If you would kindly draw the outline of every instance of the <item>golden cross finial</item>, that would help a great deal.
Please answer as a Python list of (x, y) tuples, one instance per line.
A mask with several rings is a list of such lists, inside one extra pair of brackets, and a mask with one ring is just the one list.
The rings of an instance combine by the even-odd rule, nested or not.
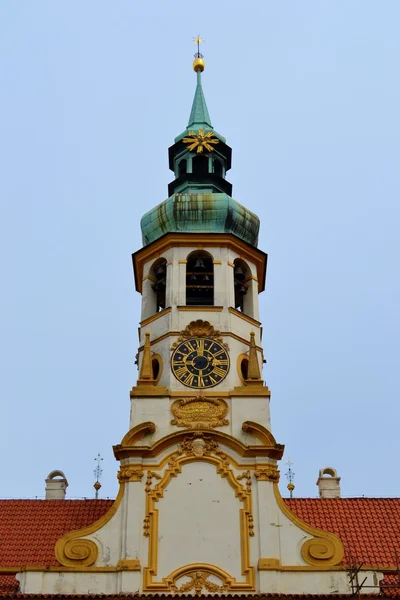
[(197, 45), (197, 54), (200, 55), (200, 44), (204, 42), (204, 39), (199, 36), (201, 35), (199, 35), (195, 37), (194, 36), (193, 40)]

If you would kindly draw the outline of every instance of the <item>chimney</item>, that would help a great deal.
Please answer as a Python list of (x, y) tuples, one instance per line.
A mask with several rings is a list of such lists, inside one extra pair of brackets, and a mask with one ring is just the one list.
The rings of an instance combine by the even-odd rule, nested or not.
[(45, 490), (46, 494), (45, 496), (46, 500), (64, 500), (66, 493), (66, 488), (68, 487), (68, 483), (65, 476), (63, 472), (58, 470), (55, 470), (50, 473), (46, 479), (46, 486)]
[(340, 477), (338, 477), (336, 470), (330, 467), (323, 468), (325, 469), (320, 469), (319, 473), (319, 477), (316, 483), (318, 485), (320, 498), (340, 498), (341, 495), (340, 490)]

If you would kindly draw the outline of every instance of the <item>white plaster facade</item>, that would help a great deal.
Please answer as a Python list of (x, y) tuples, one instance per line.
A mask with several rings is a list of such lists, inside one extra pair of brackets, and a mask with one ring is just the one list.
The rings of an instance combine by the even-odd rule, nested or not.
[[(260, 374), (263, 366), (261, 327), (259, 322), (257, 268), (251, 261), (246, 261), (251, 273), (249, 296), (251, 303), (250, 319), (234, 310), (233, 262), (241, 256), (222, 243), (206, 250), (213, 255), (215, 282), (214, 307), (189, 307), (185, 306), (186, 258), (197, 246), (176, 246), (150, 258), (144, 265), (142, 288), (142, 321), (140, 330), (139, 374), (142, 366), (145, 334), (150, 333), (152, 355), (161, 355), (161, 375), (156, 385), (133, 388), (131, 395), (130, 431), (114, 450), (120, 462), (120, 492), (110, 512), (93, 526), (65, 535), (57, 544), (56, 555), (62, 567), (43, 570), (26, 570), (18, 575), (22, 594), (104, 594), (161, 592), (176, 596), (185, 589), (193, 594), (196, 577), (201, 593), (263, 593), (314, 594), (351, 593), (348, 574), (340, 564), (343, 553), (342, 544), (334, 535), (314, 529), (293, 515), (279, 495), (277, 463), (284, 449), (272, 437), (268, 389), (262, 384), (255, 387), (243, 381), (237, 367), (238, 356), (249, 352), (250, 333), (254, 331)], [(190, 322), (198, 319), (210, 322), (229, 347), (230, 370), (223, 382), (211, 389), (203, 391), (187, 388), (175, 378), (170, 369), (172, 345)], [(180, 427), (173, 424), (172, 405), (177, 400), (195, 395), (205, 402), (210, 398), (222, 398), (228, 407), (226, 423), (206, 429), (194, 426)], [(149, 277), (152, 264), (161, 257), (167, 260), (166, 309), (155, 315), (154, 295)], [(366, 570), (367, 583), (378, 592), (379, 580)]]

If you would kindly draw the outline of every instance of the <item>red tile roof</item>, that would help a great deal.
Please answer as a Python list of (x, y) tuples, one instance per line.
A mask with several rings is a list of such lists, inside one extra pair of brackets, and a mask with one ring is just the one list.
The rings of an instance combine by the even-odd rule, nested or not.
[[(99, 519), (112, 506), (113, 500), (0, 500), (0, 568), (3, 572), (0, 576), (0, 595), (9, 595), (17, 591), (17, 584), (14, 576), (4, 573), (5, 567), (15, 568), (21, 566), (57, 566), (54, 551), (55, 543), (64, 533), (84, 527)], [(369, 498), (309, 499), (305, 497), (284, 500), (294, 513), (312, 526), (336, 533), (344, 543), (346, 559), (351, 556), (361, 563), (383, 567), (395, 567), (395, 548), (400, 558), (400, 498), (381, 499)]]
[(350, 498), (322, 499), (295, 498), (285, 499), (286, 503), (295, 514), (311, 525), (337, 534), (344, 544), (345, 550), (345, 559), (349, 560), (351, 556), (360, 563), (364, 563), (368, 565), (394, 567), (396, 563), (395, 552), (396, 549), (400, 559), (400, 498)]
[(99, 519), (113, 504), (113, 500), (0, 500), (0, 567), (16, 567), (25, 565), (36, 566), (54, 566), (58, 564), (55, 558), (54, 549), (56, 542), (64, 533), (84, 527)]

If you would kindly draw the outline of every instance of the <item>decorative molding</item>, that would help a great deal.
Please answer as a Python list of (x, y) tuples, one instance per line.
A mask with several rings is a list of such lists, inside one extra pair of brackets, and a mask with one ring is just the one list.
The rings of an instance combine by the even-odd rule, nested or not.
[(157, 240), (147, 245), (132, 255), (132, 259), (134, 268), (136, 288), (142, 294), (142, 283), (144, 266), (149, 261), (164, 254), (169, 248), (184, 247), (197, 247), (201, 246), (201, 248), (226, 247), (232, 250), (245, 260), (253, 263), (256, 267), (258, 280), (258, 289), (260, 293), (264, 290), (267, 261), (267, 255), (262, 251), (231, 234), (199, 233), (168, 233)]
[(153, 471), (147, 471), (147, 476), (146, 481), (145, 492), (148, 493), (151, 491), (151, 487), (153, 478), (155, 478), (159, 480), (161, 479), (161, 475)]
[(266, 558), (262, 557), (264, 558), (259, 558), (257, 567), (259, 571), (268, 570), (280, 570), (281, 564), (280, 560), (276, 558)]
[(171, 420), (171, 424), (180, 427), (185, 427), (191, 429), (211, 429), (224, 426), (229, 425), (229, 420), (225, 418), (228, 413), (229, 408), (226, 402), (221, 398), (205, 398), (200, 395), (195, 397), (189, 397), (174, 401), (171, 407), (171, 411), (175, 418)]
[[(249, 485), (250, 472), (246, 472), (236, 477), (231, 467), (230, 457), (219, 448), (216, 432), (205, 433), (196, 431), (182, 437), (177, 451), (170, 455), (167, 466), (159, 482), (146, 493), (146, 513), (144, 527), (144, 535), (149, 538), (148, 566), (143, 569), (143, 591), (183, 591), (176, 585), (176, 581), (187, 573), (192, 580), (192, 572), (199, 571), (214, 574), (227, 584), (227, 590), (240, 590), (255, 591), (254, 567), (250, 565), (250, 538), (254, 533), (251, 485)], [(164, 495), (165, 490), (172, 479), (180, 474), (183, 466), (194, 461), (202, 461), (207, 462), (215, 466), (218, 474), (227, 481), (234, 491), (235, 495), (242, 504), (239, 513), (241, 548), (241, 570), (245, 580), (238, 582), (226, 573), (213, 565), (193, 564), (182, 567), (160, 581), (153, 581), (157, 574), (158, 556), (158, 510), (155, 505)], [(239, 477), (246, 480), (245, 488), (240, 482)]]
[(197, 321), (192, 321), (187, 325), (185, 329), (180, 332), (180, 336), (175, 344), (192, 337), (201, 337), (216, 338), (220, 342), (221, 332), (216, 330), (215, 330), (214, 326), (208, 321), (204, 321), (201, 319), (195, 320)]
[(164, 309), (145, 319), (139, 323), (140, 327), (144, 327), (154, 321), (162, 317), (171, 312), (171, 307), (168, 307)]
[(154, 433), (155, 433), (156, 429), (154, 422), (146, 421), (135, 426), (128, 431), (123, 438), (121, 442), (121, 447), (129, 447), (134, 446), (137, 442), (142, 440), (145, 437)]
[(154, 384), (150, 386), (148, 385), (138, 385), (131, 388), (130, 394), (130, 398), (137, 397), (154, 396), (159, 397), (168, 395), (168, 388), (165, 386), (159, 386)]
[[(142, 431), (135, 432), (136, 428), (141, 426), (136, 426), (127, 433), (120, 444), (113, 447), (115, 457), (119, 460), (130, 458), (141, 459), (155, 458), (165, 453), (167, 449), (180, 444), (187, 435), (187, 431), (176, 431), (156, 441), (151, 446), (147, 445), (135, 445), (136, 441), (136, 435), (143, 435)], [(284, 447), (276, 442), (272, 443), (273, 435), (260, 425), (260, 436), (264, 430), (268, 433), (261, 444), (247, 445), (242, 442), (238, 439), (228, 434), (218, 430), (208, 431), (197, 430), (195, 435), (199, 436), (207, 434), (212, 435), (214, 439), (232, 450), (241, 457), (246, 458), (252, 458), (259, 457), (277, 459), (282, 458)], [(246, 429), (253, 424), (250, 422), (245, 422), (245, 427), (244, 431), (253, 432), (253, 429)], [(148, 423), (142, 424), (143, 431), (147, 431)]]
[(222, 265), (222, 261), (220, 260), (213, 260), (213, 264), (216, 265)]
[(261, 468), (261, 466), (254, 471), (254, 477), (259, 481), (266, 481), (279, 482), (280, 477), (280, 473), (276, 466), (270, 465)]
[(242, 473), (236, 476), (236, 479), (240, 481), (241, 480), (246, 479), (246, 489), (250, 494), (251, 490), (251, 487), (252, 483), (251, 478), (251, 474), (250, 470), (247, 470)]
[(122, 465), (118, 473), (118, 479), (120, 483), (136, 482), (140, 482), (142, 480), (144, 473), (141, 467), (133, 466), (129, 465)]
[(277, 447), (281, 446), (282, 450), (285, 448), (277, 443), (272, 433), (264, 426), (258, 423), (251, 421), (245, 421), (242, 425), (242, 431), (249, 434), (253, 435), (262, 442), (263, 445)]
[[(181, 335), (181, 331), (169, 331), (156, 338), (150, 342), (152, 346), (170, 337), (177, 337)], [(244, 338), (230, 331), (220, 332), (221, 337), (231, 337), (249, 347), (250, 342)], [(259, 346), (256, 346), (257, 350), (262, 353), (263, 349)], [(138, 352), (141, 352), (144, 347), (143, 345), (138, 348)]]
[(282, 498), (277, 483), (273, 483), (275, 497), (282, 512), (298, 527), (307, 533), (313, 536), (313, 538), (306, 540), (300, 549), (304, 560), (310, 565), (314, 567), (323, 566), (328, 566), (330, 567), (338, 565), (343, 560), (344, 552), (343, 544), (339, 538), (332, 533), (315, 528), (306, 523), (292, 512), (285, 503)]
[(156, 278), (150, 275), (147, 275), (143, 277), (142, 282), (142, 283), (147, 280), (149, 280), (155, 283), (156, 282)]
[(58, 553), (56, 548), (56, 556), (60, 563), (66, 566), (75, 566), (79, 568), (79, 566), (86, 567), (91, 566), (96, 562), (99, 553), (96, 543), (90, 540), (81, 538), (77, 539), (70, 539), (63, 543), (61, 552)]
[(102, 528), (116, 513), (121, 503), (124, 493), (124, 485), (120, 485), (118, 494), (113, 504), (106, 514), (89, 526), (78, 530), (69, 532), (63, 535), (57, 542), (55, 548), (55, 555), (57, 560), (62, 566), (78, 568), (92, 566), (96, 561), (98, 557), (98, 549), (95, 542), (83, 538)]
[(220, 593), (228, 591), (228, 586), (225, 580), (221, 580), (223, 584), (219, 585), (208, 580), (212, 573), (205, 571), (196, 570), (185, 573), (180, 577), (188, 577), (189, 581), (183, 584), (179, 587), (176, 586), (176, 578), (171, 585), (171, 589), (177, 593), (186, 593), (192, 591), (194, 591), (196, 595), (200, 595), (203, 590), (212, 593)]
[(262, 324), (258, 321), (246, 314), (240, 311), (233, 307), (229, 307), (228, 309), (229, 313), (230, 313), (255, 326), (259, 328), (260, 328)]
[(187, 264), (187, 260), (185, 259), (180, 259), (179, 261), (178, 259), (178, 264)]
[(118, 566), (120, 570), (136, 571), (140, 571), (141, 569), (140, 559), (122, 559), (118, 562)]
[(266, 397), (270, 398), (271, 393), (268, 387), (263, 385), (253, 385), (253, 382), (249, 381), (246, 385), (234, 387), (230, 394), (231, 397), (237, 396), (242, 397), (249, 397), (253, 396)]
[(216, 306), (196, 305), (181, 305), (176, 307), (178, 311), (195, 312), (222, 312), (223, 310), (223, 306)]

